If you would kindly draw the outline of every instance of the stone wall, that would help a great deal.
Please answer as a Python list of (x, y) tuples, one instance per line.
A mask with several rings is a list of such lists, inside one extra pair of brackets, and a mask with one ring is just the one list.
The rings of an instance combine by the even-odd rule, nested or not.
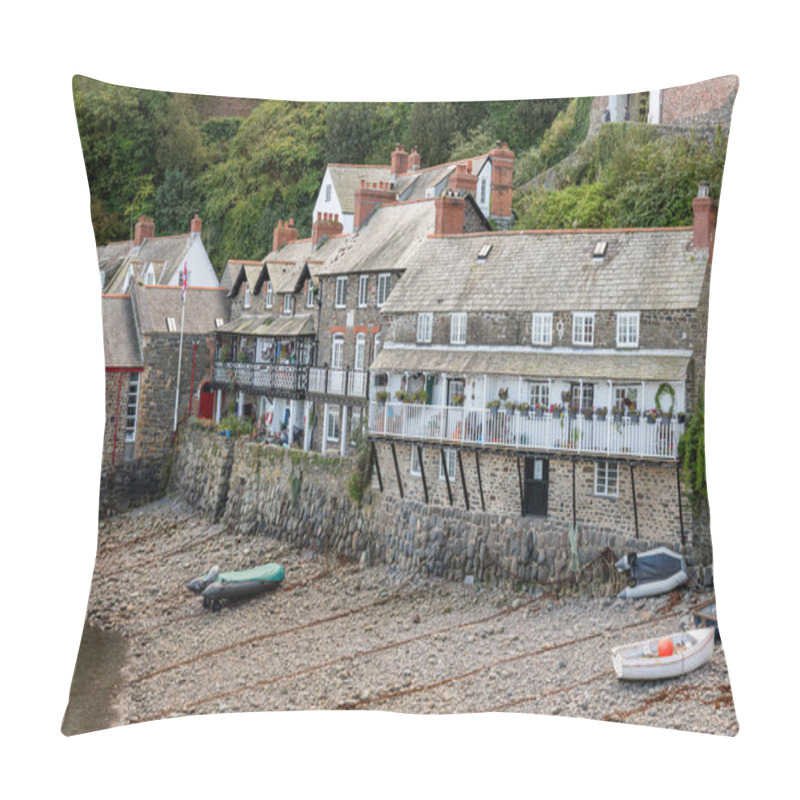
[[(403, 571), (417, 571), (454, 580), (472, 580), (488, 584), (552, 588), (575, 584), (579, 575), (582, 587), (597, 592), (619, 591), (619, 574), (613, 569), (613, 561), (632, 550), (640, 552), (662, 544), (679, 550), (677, 525), (672, 518), (678, 508), (664, 508), (671, 500), (657, 499), (657, 484), (675, 471), (665, 469), (651, 474), (644, 467), (636, 469), (637, 497), (640, 497), (640, 537), (635, 539), (626, 506), (631, 502), (623, 474), (620, 475), (620, 500), (601, 498), (591, 504), (588, 493), (593, 474), (587, 465), (578, 465), (579, 536), (571, 543), (571, 464), (563, 462), (552, 467), (559, 475), (559, 489), (551, 495), (551, 512), (547, 518), (522, 517), (518, 509), (498, 510), (488, 506), (486, 512), (464, 509), (460, 479), (453, 481), (454, 503), (450, 508), (436, 471), (429, 482), (438, 485), (428, 504), (421, 498), (421, 489), (404, 480), (409, 489), (402, 500), (397, 491), (392, 465), (386, 461), (386, 450), (381, 457), (384, 492), (380, 492), (375, 475), (360, 505), (349, 499), (347, 484), (353, 460), (261, 445), (246, 440), (224, 440), (212, 431), (191, 424), (182, 433), (172, 474), (172, 492), (201, 509), (212, 519), (222, 519), (231, 530), (241, 535), (265, 535), (304, 549), (355, 560), (394, 565)], [(504, 464), (491, 464), (486, 456), (488, 469), (484, 491), (492, 498), (510, 478), (502, 472)], [(652, 522), (661, 515), (668, 521), (669, 531)], [(703, 575), (703, 563), (692, 566), (692, 574)], [(478, 491), (468, 482), (468, 492)], [(690, 552), (688, 558), (691, 565), (695, 560)]]

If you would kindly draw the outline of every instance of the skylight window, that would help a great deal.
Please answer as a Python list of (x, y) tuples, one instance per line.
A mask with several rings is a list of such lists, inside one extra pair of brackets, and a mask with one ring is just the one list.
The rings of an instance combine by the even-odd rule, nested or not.
[(489, 254), (491, 251), (493, 244), (485, 244), (480, 250), (478, 256), (478, 261), (483, 261), (487, 259)]
[(602, 261), (606, 255), (608, 243), (607, 241), (598, 241), (595, 246), (593, 253), (593, 261), (597, 263)]
[(166, 320), (167, 328), (169, 332), (173, 332), (177, 331), (176, 321), (174, 317), (167, 317)]

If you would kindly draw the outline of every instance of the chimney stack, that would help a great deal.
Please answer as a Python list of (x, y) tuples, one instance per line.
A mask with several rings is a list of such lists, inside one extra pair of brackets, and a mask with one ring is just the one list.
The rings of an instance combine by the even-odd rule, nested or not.
[(393, 176), (396, 176), (404, 174), (408, 171), (408, 166), (409, 156), (405, 151), (403, 146), (397, 143), (395, 150), (391, 156), (391, 171)]
[(452, 191), (448, 191), (435, 199), (435, 223), (434, 234), (441, 235), (463, 234), (465, 202), (463, 197), (456, 196)]
[(140, 216), (138, 221), (135, 226), (134, 243), (136, 247), (140, 246), (146, 238), (155, 238), (155, 227), (153, 219), (144, 216)]
[(355, 231), (361, 226), (373, 209), (380, 205), (392, 205), (397, 202), (392, 183), (386, 183), (382, 182), (369, 184), (362, 178), (359, 185), (354, 194), (354, 216), (353, 223)]
[(190, 231), (191, 235), (200, 235), (202, 228), (202, 222), (199, 217), (198, 213), (195, 213), (193, 218), (190, 223)]
[(273, 234), (273, 252), (276, 252), (286, 245), (297, 240), (299, 235), (297, 230), (294, 227), (294, 220), (290, 219), (284, 227), (283, 221), (279, 220)]
[(512, 196), (513, 174), (515, 154), (510, 150), (505, 142), (501, 145), (498, 141), (494, 150), (489, 153), (492, 163), (491, 209), (489, 215), (493, 218), (498, 218), (502, 220), (510, 220), (512, 216)]
[(312, 248), (315, 249), (320, 241), (333, 235), (337, 235), (343, 233), (343, 226), (339, 219), (339, 214), (318, 212), (317, 219), (312, 226)]
[(709, 195), (709, 186), (707, 182), (700, 182), (697, 196), (693, 199), (692, 206), (694, 218), (693, 246), (698, 249), (708, 249), (710, 261), (713, 251), (713, 244), (716, 221), (716, 203)]
[(455, 172), (451, 174), (449, 181), (449, 188), (454, 191), (470, 192), (474, 197), (477, 187), (477, 175), (472, 175), (470, 169), (466, 163), (462, 162), (457, 164)]
[(408, 172), (411, 172), (420, 169), (421, 163), (421, 158), (415, 146), (408, 157), (408, 161), (407, 168)]

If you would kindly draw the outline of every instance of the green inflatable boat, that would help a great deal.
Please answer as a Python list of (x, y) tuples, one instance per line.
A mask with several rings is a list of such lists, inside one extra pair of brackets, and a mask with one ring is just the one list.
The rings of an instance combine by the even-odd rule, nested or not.
[(281, 564), (271, 563), (246, 570), (219, 573), (202, 591), (203, 607), (210, 607), (214, 611), (218, 611), (222, 600), (248, 598), (277, 588), (284, 579), (284, 568)]

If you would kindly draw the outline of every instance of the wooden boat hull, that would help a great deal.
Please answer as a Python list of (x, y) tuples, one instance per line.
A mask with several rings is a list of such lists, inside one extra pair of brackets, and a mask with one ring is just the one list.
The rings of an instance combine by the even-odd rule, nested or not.
[(714, 641), (714, 629), (697, 629), (670, 635), (675, 651), (671, 656), (662, 657), (658, 655), (659, 637), (612, 649), (612, 662), (618, 678), (625, 680), (655, 680), (676, 677), (694, 671), (709, 661), (713, 653)]

